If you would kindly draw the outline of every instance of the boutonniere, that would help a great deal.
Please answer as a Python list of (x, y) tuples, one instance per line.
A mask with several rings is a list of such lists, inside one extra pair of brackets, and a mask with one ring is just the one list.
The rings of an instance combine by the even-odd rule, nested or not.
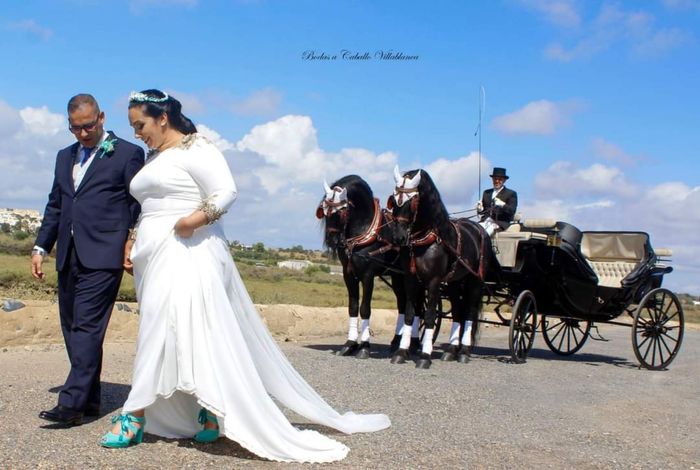
[(114, 153), (117, 142), (116, 138), (111, 134), (103, 141), (98, 150), (98, 158), (101, 159), (105, 156), (110, 157)]

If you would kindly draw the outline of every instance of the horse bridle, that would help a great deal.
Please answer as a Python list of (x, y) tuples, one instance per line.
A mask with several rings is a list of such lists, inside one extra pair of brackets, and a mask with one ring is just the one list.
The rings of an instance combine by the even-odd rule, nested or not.
[(387, 203), (387, 207), (392, 210), (387, 211), (387, 218), (390, 223), (396, 222), (408, 224), (407, 235), (407, 246), (410, 245), (411, 230), (416, 221), (417, 217), (420, 195), (417, 188), (407, 188), (396, 186), (394, 191), (401, 196), (405, 194), (411, 194), (415, 193), (415, 196), (410, 197), (410, 217), (398, 216), (393, 216), (393, 208), (392, 197), (398, 206), (402, 207), (403, 203), (399, 205), (395, 195), (391, 195)]

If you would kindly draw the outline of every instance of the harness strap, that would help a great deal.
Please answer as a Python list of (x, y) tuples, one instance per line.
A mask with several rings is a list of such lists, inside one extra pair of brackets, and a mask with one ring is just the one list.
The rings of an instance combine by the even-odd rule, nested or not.
[(349, 256), (356, 247), (363, 247), (374, 243), (377, 239), (378, 230), (380, 226), (382, 218), (382, 214), (378, 198), (374, 198), (374, 212), (372, 221), (365, 232), (346, 240), (346, 251)]

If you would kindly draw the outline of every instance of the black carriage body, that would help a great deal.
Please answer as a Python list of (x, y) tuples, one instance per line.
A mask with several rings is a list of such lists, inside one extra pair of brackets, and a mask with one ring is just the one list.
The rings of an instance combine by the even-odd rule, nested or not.
[[(620, 315), (632, 304), (638, 303), (645, 293), (661, 285), (663, 274), (672, 269), (656, 265), (657, 259), (650, 244), (648, 234), (641, 232), (582, 232), (572, 225), (564, 222), (557, 222), (555, 226), (548, 228), (529, 228), (525, 230), (542, 235), (518, 242), (515, 266), (502, 268), (503, 281), (513, 297), (526, 290), (531, 291), (537, 300), (538, 313), (546, 316), (572, 317), (599, 322), (609, 321)], [(612, 264), (619, 251), (634, 251), (638, 260), (632, 270), (619, 282), (619, 287), (602, 284), (593, 266), (597, 263), (601, 265)], [(599, 242), (607, 239), (611, 246), (606, 247), (611, 262), (592, 262), (582, 252), (582, 241), (594, 240)]]

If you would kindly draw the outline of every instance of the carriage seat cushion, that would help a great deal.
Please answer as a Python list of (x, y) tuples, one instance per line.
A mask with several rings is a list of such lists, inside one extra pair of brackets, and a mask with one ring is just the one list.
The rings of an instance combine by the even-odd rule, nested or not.
[(598, 285), (607, 287), (622, 288), (622, 280), (636, 268), (639, 263), (616, 261), (612, 262), (598, 261), (589, 261), (589, 264), (593, 269), (598, 277)]
[(542, 229), (555, 228), (557, 223), (556, 219), (540, 218), (529, 218), (522, 222), (523, 226), (527, 228), (538, 229)]
[(623, 279), (633, 271), (647, 257), (647, 249), (648, 235), (640, 233), (594, 232), (584, 232), (581, 241), (581, 252), (598, 277), (600, 286), (621, 288)]

